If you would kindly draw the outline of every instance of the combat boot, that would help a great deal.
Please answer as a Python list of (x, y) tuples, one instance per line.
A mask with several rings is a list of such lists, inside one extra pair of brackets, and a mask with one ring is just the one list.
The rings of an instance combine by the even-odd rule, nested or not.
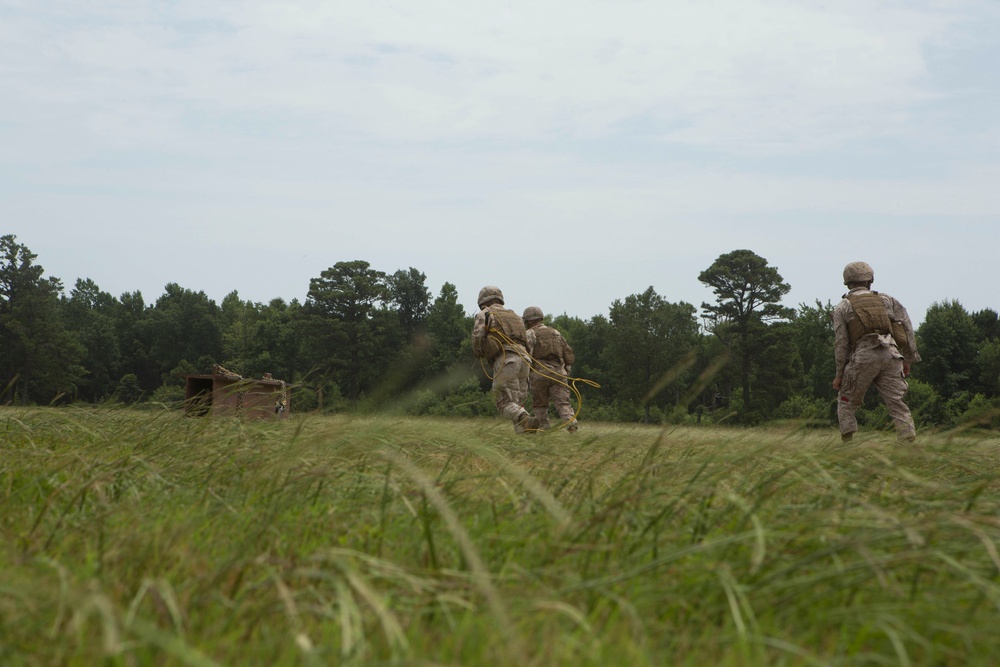
[(533, 434), (539, 430), (539, 420), (540, 419), (526, 412), (518, 419), (516, 430), (520, 433), (526, 433)]

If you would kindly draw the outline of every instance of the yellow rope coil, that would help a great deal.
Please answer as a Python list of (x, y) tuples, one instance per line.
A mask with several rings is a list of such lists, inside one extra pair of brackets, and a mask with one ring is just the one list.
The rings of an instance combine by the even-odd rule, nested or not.
[[(564, 386), (571, 390), (576, 398), (577, 407), (574, 412), (573, 419), (562, 423), (554, 430), (564, 427), (576, 420), (582, 408), (582, 396), (576, 385), (579, 382), (599, 389), (601, 384), (585, 378), (573, 377), (555, 372), (533, 357), (525, 350), (523, 354), (519, 351), (525, 348), (504, 334), (501, 330), (493, 328), (487, 328), (487, 335), (494, 338), (501, 346), (505, 359), (507, 352), (507, 346), (512, 346), (529, 365), (530, 369), (539, 375)], [(493, 377), (486, 368), (484, 358), (480, 357), (480, 363), (488, 379), (492, 381)]]

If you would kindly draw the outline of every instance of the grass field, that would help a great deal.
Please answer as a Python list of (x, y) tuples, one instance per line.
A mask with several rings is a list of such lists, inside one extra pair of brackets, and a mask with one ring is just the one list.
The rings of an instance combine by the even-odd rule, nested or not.
[(864, 433), (845, 446), (833, 430), (796, 428), (746, 430), (635, 427), (585, 422), (577, 435), (562, 432), (516, 438), (502, 421), (298, 416), (280, 424), (185, 418), (168, 411), (4, 408), (0, 421), (0, 665), (657, 665), (991, 665), (1000, 663), (1000, 438), (965, 433), (924, 436), (913, 446), (898, 446), (888, 433)]

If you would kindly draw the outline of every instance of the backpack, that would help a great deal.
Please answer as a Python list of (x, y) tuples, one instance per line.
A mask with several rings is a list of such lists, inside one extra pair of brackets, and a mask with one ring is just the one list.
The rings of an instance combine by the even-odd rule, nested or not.
[(881, 297), (878, 292), (872, 291), (864, 294), (850, 295), (844, 296), (852, 304), (856, 318), (848, 323), (848, 331), (851, 350), (855, 347), (858, 340), (863, 336), (871, 333), (884, 334), (891, 334), (896, 347), (904, 357), (909, 357), (912, 352), (903, 322), (899, 320), (890, 320), (889, 316)]

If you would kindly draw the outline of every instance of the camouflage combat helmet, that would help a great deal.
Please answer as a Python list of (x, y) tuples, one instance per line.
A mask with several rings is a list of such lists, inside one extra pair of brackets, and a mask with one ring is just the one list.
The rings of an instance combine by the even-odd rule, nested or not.
[(874, 274), (872, 267), (868, 264), (864, 262), (851, 262), (845, 266), (843, 273), (844, 284), (873, 282)]
[(481, 308), (483, 308), (485, 303), (491, 301), (496, 300), (502, 305), (504, 305), (504, 300), (502, 292), (497, 286), (485, 286), (480, 290), (477, 302), (477, 305)]
[(537, 320), (542, 320), (544, 316), (542, 310), (538, 307), (532, 306), (525, 309), (523, 313), (522, 319), (526, 322)]

